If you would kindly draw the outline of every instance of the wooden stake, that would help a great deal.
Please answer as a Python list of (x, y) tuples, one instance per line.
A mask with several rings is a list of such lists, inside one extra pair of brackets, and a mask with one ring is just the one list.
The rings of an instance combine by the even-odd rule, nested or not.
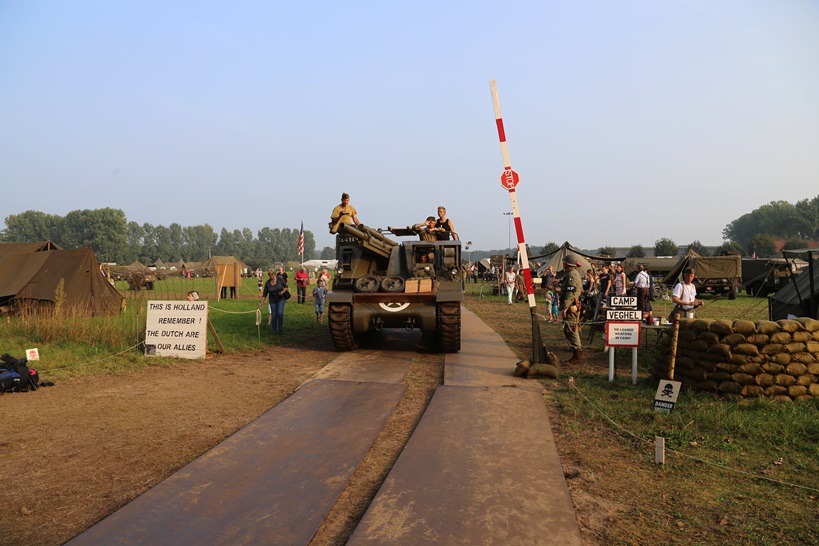
[(676, 357), (678, 344), (679, 328), (679, 321), (674, 320), (674, 323), (672, 332), (671, 347), (670, 359), (668, 373), (668, 379), (674, 380), (675, 368)]
[(208, 317), (207, 322), (208, 328), (211, 333), (216, 341), (220, 353), (224, 354), (225, 352), (224, 348), (216, 331), (212, 323)]

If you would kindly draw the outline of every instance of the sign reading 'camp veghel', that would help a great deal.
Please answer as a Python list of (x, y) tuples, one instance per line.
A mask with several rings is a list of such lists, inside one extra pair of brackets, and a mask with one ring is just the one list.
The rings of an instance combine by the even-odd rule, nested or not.
[(208, 306), (206, 301), (149, 301), (146, 321), (145, 356), (163, 356), (193, 359), (204, 358), (206, 354), (207, 335)]

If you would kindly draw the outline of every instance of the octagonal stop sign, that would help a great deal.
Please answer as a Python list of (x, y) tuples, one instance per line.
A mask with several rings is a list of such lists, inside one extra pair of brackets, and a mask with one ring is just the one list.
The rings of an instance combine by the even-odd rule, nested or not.
[(518, 173), (510, 168), (504, 170), (500, 177), (501, 186), (510, 191), (515, 189), (519, 182), (519, 177)]

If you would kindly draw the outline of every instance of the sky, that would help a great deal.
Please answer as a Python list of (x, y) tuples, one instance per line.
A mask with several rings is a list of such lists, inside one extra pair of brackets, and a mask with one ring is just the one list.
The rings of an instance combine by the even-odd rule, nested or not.
[(500, 185), (503, 163), (489, 83), (496, 80), (511, 163), (521, 178), (516, 193), (525, 243), (534, 246), (568, 241), (578, 248), (652, 246), (660, 238), (719, 246), (726, 224), (772, 200), (794, 202), (819, 195), (819, 2), (812, 0), (700, 0), (366, 1), (335, 2), (100, 0), (0, 0), (0, 218), (30, 210), (63, 216), (73, 210), (115, 207), (140, 224), (191, 226), (208, 223), (216, 229), (304, 228), (313, 232), (317, 249), (335, 245), (326, 223), (342, 192), (348, 192), (361, 222), (374, 228), (401, 227), (420, 222), (444, 205), (458, 234), (478, 250), (502, 249), (517, 244), (509, 192)]

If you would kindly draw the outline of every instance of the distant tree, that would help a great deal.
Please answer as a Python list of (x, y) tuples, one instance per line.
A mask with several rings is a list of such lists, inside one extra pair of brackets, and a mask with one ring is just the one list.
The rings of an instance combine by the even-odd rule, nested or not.
[(57, 242), (62, 225), (62, 217), (47, 214), (37, 211), (30, 210), (17, 215), (10, 215), (5, 219), (6, 229), (2, 231), (2, 240), (6, 242), (33, 242), (49, 240)]
[(281, 230), (277, 228), (273, 229), (264, 226), (257, 234), (259, 245), (260, 256), (270, 264), (283, 261), (285, 257), (281, 240)]
[(59, 243), (67, 248), (84, 248), (91, 247), (94, 251), (98, 261), (122, 263), (128, 254), (127, 241), (127, 222), (124, 212), (119, 209), (106, 208), (92, 210), (88, 209), (71, 211), (63, 219)]
[(331, 247), (325, 246), (321, 251), (319, 259), (324, 260), (330, 260), (335, 259), (335, 250)]
[(776, 252), (776, 246), (774, 238), (770, 235), (760, 233), (753, 237), (749, 246), (749, 251), (754, 254), (759, 258), (766, 258), (773, 257)]
[(184, 228), (183, 231), (185, 250), (187, 254), (187, 260), (200, 262), (205, 261), (211, 256), (214, 247), (218, 239), (217, 235), (212, 227), (207, 223), (203, 225), (192, 226)]
[(127, 258), (123, 263), (127, 265), (139, 259), (144, 243), (145, 230), (136, 221), (130, 221), (127, 225), (127, 234), (126, 236), (128, 248), (128, 253)]
[(556, 251), (561, 247), (555, 243), (550, 241), (545, 245), (541, 248), (540, 254), (543, 255), (550, 254)]
[(654, 255), (658, 257), (665, 256), (676, 257), (678, 254), (678, 246), (672, 239), (668, 238), (661, 238), (655, 242)]
[(161, 259), (164, 263), (172, 260), (173, 249), (171, 239), (171, 229), (165, 226), (160, 225), (155, 227), (154, 232), (154, 238), (156, 246), (156, 254), (154, 261), (157, 259)]
[(614, 247), (606, 246), (605, 246), (598, 249), (598, 255), (600, 256), (611, 257), (611, 258), (616, 257), (616, 250)]
[(693, 250), (697, 253), (702, 256), (709, 256), (708, 250), (699, 240), (695, 240), (686, 247), (686, 253), (691, 250)]
[(722, 255), (730, 253), (738, 253), (741, 255), (745, 255), (744, 250), (741, 244), (735, 241), (727, 241), (715, 249), (714, 255)]
[(773, 201), (754, 210), (729, 223), (723, 231), (723, 235), (725, 239), (738, 241), (747, 248), (751, 247), (750, 243), (757, 234), (766, 234), (778, 238), (810, 238), (819, 234), (819, 226), (817, 222), (819, 215), (819, 196), (813, 199), (800, 201), (796, 206), (784, 201)]
[(171, 252), (170, 259), (173, 261), (178, 261), (183, 259), (183, 233), (182, 226), (177, 223), (171, 223), (169, 227), (169, 237)]
[(140, 252), (139, 261), (145, 264), (151, 264), (155, 262), (158, 257), (155, 238), (155, 227), (149, 223), (144, 223), (142, 226), (143, 242)]
[(809, 243), (807, 240), (798, 238), (788, 238), (784, 244), (783, 249), (788, 250), (803, 249), (808, 247)]
[(819, 195), (810, 200), (806, 199), (797, 202), (795, 207), (800, 216), (801, 216), (809, 227), (804, 235), (804, 236), (815, 240), (819, 239)]
[(644, 258), (646, 255), (646, 251), (642, 245), (633, 245), (629, 250), (626, 257), (633, 258)]
[(214, 254), (221, 256), (235, 256), (238, 249), (233, 233), (229, 232), (226, 228), (222, 228), (219, 235), (219, 238), (213, 250)]

